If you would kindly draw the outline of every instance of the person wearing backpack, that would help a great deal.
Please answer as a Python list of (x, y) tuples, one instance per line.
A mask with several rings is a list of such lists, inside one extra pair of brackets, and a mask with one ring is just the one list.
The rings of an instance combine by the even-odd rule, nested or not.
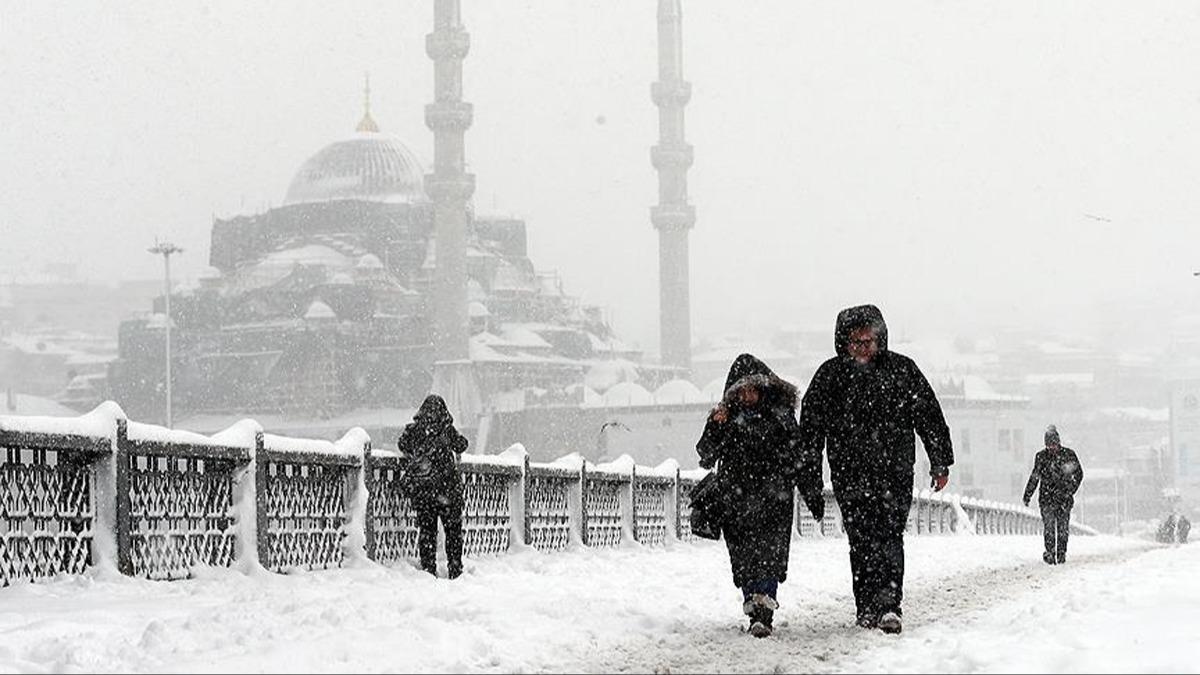
[(446, 537), (447, 573), (451, 580), (461, 575), (463, 546), (462, 517), (464, 506), (464, 492), (458, 459), (468, 446), (468, 441), (453, 425), (453, 419), (442, 397), (430, 394), (398, 438), (397, 446), (404, 463), (401, 486), (417, 513), (419, 558), (422, 570), (436, 576), (437, 525), (440, 518)]

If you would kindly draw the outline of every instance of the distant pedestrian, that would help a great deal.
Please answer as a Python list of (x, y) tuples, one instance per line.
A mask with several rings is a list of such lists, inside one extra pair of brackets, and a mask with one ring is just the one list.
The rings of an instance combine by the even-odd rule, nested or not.
[(1075, 451), (1061, 445), (1059, 433), (1055, 425), (1049, 425), (1044, 434), (1044, 449), (1036, 453), (1034, 465), (1023, 496), (1023, 502), (1027, 507), (1035, 490), (1040, 488), (1038, 500), (1044, 527), (1044, 562), (1051, 565), (1065, 563), (1069, 534), (1070, 513), (1074, 504), (1074, 497), (1083, 479), (1082, 466)]
[[(793, 518), (793, 489), (798, 461), (798, 427), (795, 415), (797, 387), (779, 378), (766, 364), (748, 353), (736, 358), (727, 376), (723, 399), (711, 412), (697, 447), (702, 468), (716, 468), (718, 484), (729, 513), (722, 527), (730, 559), (734, 584), (742, 591), (744, 613), (750, 617), (750, 632), (756, 637), (766, 637), (773, 632), (773, 615), (778, 606), (777, 597), (778, 585), (786, 580)], [(823, 514), (823, 502), (812, 515), (819, 520)]]
[(1177, 539), (1178, 543), (1183, 544), (1187, 543), (1191, 525), (1190, 521), (1184, 514), (1180, 514), (1177, 523)]
[(844, 309), (838, 316), (835, 331), (835, 356), (819, 366), (800, 405), (803, 445), (803, 466), (798, 482), (802, 495), (814, 495), (821, 485), (823, 451), (827, 451), (833, 487), (848, 538), (858, 625), (891, 633), (901, 632), (904, 567), (903, 536), (912, 504), (916, 438), (920, 436), (931, 466), (931, 488), (944, 489), (954, 460), (950, 433), (934, 391), (917, 365), (910, 358), (889, 350), (887, 326), (879, 309), (871, 304)]
[(442, 397), (430, 394), (423, 402), (411, 423), (407, 424), (397, 442), (404, 466), (401, 483), (417, 514), (419, 559), (422, 569), (436, 576), (437, 525), (440, 518), (444, 530), (449, 579), (461, 576), (463, 547), (462, 520), (464, 493), (458, 459), (468, 446), (468, 440), (454, 428), (452, 417)]
[(1177, 531), (1177, 518), (1175, 514), (1171, 513), (1166, 516), (1160, 524), (1156, 532), (1156, 540), (1158, 543), (1171, 544), (1176, 543)]

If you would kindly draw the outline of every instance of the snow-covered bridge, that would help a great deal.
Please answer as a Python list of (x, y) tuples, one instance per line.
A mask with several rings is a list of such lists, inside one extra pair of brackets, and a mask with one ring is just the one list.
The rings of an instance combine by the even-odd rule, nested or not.
[[(83, 571), (90, 566), (110, 566), (127, 575), (157, 579), (185, 578), (197, 567), (261, 566), (273, 571), (329, 569), (362, 559), (385, 564), (405, 562), (416, 557), (416, 514), (400, 484), (401, 458), (389, 450), (372, 448), (370, 438), (359, 428), (335, 442), (288, 438), (267, 434), (249, 420), (212, 437), (127, 421), (117, 404), (107, 403), (82, 418), (0, 417), (0, 496), (0, 583)], [(464, 542), (467, 555), (499, 554), (528, 547), (548, 553), (579, 544), (599, 549), (633, 543), (654, 546), (692, 540), (688, 517), (691, 489), (703, 473), (681, 471), (673, 461), (658, 467), (640, 467), (630, 458), (596, 466), (575, 455), (547, 464), (532, 464), (521, 448), (515, 447), (497, 456), (466, 456), (462, 465), (465, 487)], [(917, 494), (909, 518), (913, 534), (972, 532), (984, 534), (1027, 534), (1039, 531), (1039, 517), (1027, 508), (937, 494)], [(830, 494), (827, 518), (818, 524), (797, 508), (796, 535), (841, 534), (840, 517)]]
[(434, 579), (405, 564), (390, 568), (359, 562), (346, 569), (287, 575), (214, 569), (187, 580), (163, 583), (97, 571), (0, 589), (0, 672), (330, 672), (799, 672), (808, 671), (995, 672), (1188, 672), (1196, 670), (1195, 626), (1200, 624), (1200, 547), (1154, 548), (1149, 544), (1106, 537), (1075, 537), (1067, 566), (1044, 566), (1040, 561), (1040, 539), (1033, 536), (909, 536), (905, 633), (896, 637), (855, 628), (845, 539), (800, 537), (793, 543), (790, 580), (782, 586), (776, 635), (761, 641), (746, 634), (723, 545), (717, 542), (572, 550), (551, 554), (529, 551), (471, 559), (459, 580)]
[[(847, 549), (835, 511), (819, 524), (800, 513), (776, 636), (764, 642), (745, 637), (723, 544), (693, 540), (686, 528), (687, 492), (698, 476), (669, 465), (646, 469), (629, 460), (599, 467), (571, 457), (549, 464), (531, 464), (521, 451), (464, 461), (468, 498), (466, 575), (453, 583), (419, 574), (409, 562), (416, 550), (412, 514), (396, 483), (397, 459), (355, 430), (336, 443), (271, 436), (248, 421), (212, 438), (129, 422), (113, 404), (78, 419), (0, 418), (0, 579), (0, 671), (162, 670), (496, 670), (747, 670), (914, 669), (1068, 668), (1065, 653), (1142, 639), (1166, 646), (1178, 629), (1167, 619), (1196, 618), (1196, 584), (1182, 566), (1196, 562), (1194, 549), (1145, 552), (1148, 544), (1095, 536), (1074, 538), (1068, 567), (1042, 567), (1038, 517), (1025, 508), (921, 493), (911, 513), (910, 532), (910, 538), (904, 642), (853, 629)], [(1147, 634), (1115, 628), (1127, 609), (1159, 628)], [(1046, 626), (1066, 621), (1087, 629), (1066, 639)], [(1163, 668), (1177, 667), (1169, 648), (1158, 653)]]

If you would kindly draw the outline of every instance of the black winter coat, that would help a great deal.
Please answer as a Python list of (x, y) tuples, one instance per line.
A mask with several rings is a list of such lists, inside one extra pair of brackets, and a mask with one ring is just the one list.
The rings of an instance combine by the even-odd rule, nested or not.
[(419, 509), (438, 501), (445, 503), (462, 503), (463, 489), (461, 475), (458, 465), (458, 457), (468, 448), (468, 440), (453, 427), (453, 420), (442, 397), (430, 394), (425, 400), (411, 423), (407, 424), (397, 442), (398, 449), (405, 461), (406, 478), (405, 483), (409, 490), (408, 496)]
[(1073, 507), (1074, 502), (1073, 497), (1083, 480), (1083, 470), (1077, 455), (1071, 448), (1061, 447), (1057, 450), (1043, 449), (1036, 454), (1033, 468), (1024, 493), (1024, 501), (1028, 502), (1040, 484), (1038, 499), (1040, 506), (1062, 506)]
[[(727, 411), (727, 420), (719, 423), (711, 415), (696, 446), (702, 468), (711, 468), (718, 464), (718, 483), (727, 496), (732, 516), (722, 527), (729, 552), (734, 584), (743, 587), (754, 581), (773, 579), (777, 581), (786, 581), (793, 509), (793, 486), (799, 459), (798, 427), (795, 415), (797, 391), (794, 386), (779, 378), (761, 361), (748, 353), (737, 358), (730, 370), (722, 403)], [(759, 390), (761, 398), (757, 405), (748, 408), (739, 403), (737, 390), (749, 385)]]
[[(823, 451), (827, 451), (834, 491), (838, 500), (875, 497), (890, 491), (911, 494), (917, 435), (922, 439), (931, 467), (949, 467), (954, 461), (950, 432), (936, 395), (922, 372), (910, 358), (888, 350), (886, 324), (876, 306), (864, 305), (839, 312), (835, 333), (835, 356), (822, 364), (813, 377), (801, 404), (802, 465), (797, 482), (802, 492), (820, 488)], [(858, 364), (848, 352), (850, 331), (869, 324), (877, 328), (879, 352), (866, 366)], [(897, 504), (908, 504), (910, 499), (900, 499)]]

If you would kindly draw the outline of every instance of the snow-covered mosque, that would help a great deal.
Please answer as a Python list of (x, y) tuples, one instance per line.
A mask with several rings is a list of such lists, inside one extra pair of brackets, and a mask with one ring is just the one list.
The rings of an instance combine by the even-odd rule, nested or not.
[[(403, 141), (382, 131), (371, 116), (368, 85), (364, 114), (353, 135), (321, 148), (297, 169), (281, 206), (257, 214), (213, 219), (209, 262), (217, 274), (171, 297), (171, 355), (174, 417), (178, 426), (201, 431), (218, 429), (238, 416), (253, 416), (273, 431), (333, 435), (351, 425), (386, 431), (404, 425), (408, 414), (430, 390), (443, 394), (465, 428), (476, 430), (477, 451), (524, 439), (534, 454), (613, 449), (605, 429), (656, 428), (654, 438), (638, 434), (636, 444), (689, 449), (695, 439), (659, 438), (676, 413), (701, 421), (710, 399), (681, 377), (690, 371), (686, 236), (695, 218), (685, 193), (692, 148), (683, 140), (682, 109), (690, 94), (679, 64), (679, 0), (659, 0), (660, 59), (666, 59), (652, 97), (660, 109), (660, 142), (651, 153), (660, 177), (660, 202), (650, 213), (662, 241), (663, 364), (649, 364), (616, 337), (599, 309), (565, 293), (558, 275), (539, 273), (527, 254), (525, 222), (477, 214), (473, 204), (474, 176), (466, 172), (464, 135), (474, 111), (462, 98), (462, 63), (470, 47), (457, 2), (439, 3), (426, 49), (435, 66), (435, 101), (426, 106), (426, 123), (434, 135), (434, 165), (428, 172)], [(119, 334), (119, 356), (109, 369), (110, 392), (134, 419), (160, 420), (164, 409), (165, 302), (159, 297), (152, 316), (123, 322)], [(607, 410), (646, 412), (655, 422), (645, 425), (611, 417)]]
[[(328, 418), (358, 407), (414, 407), (430, 389), (435, 355), (431, 332), (431, 287), (437, 259), (433, 204), (424, 192), (421, 163), (401, 140), (379, 130), (367, 111), (353, 136), (322, 147), (297, 170), (281, 206), (256, 215), (214, 220), (209, 262), (220, 274), (173, 298), (174, 403), (179, 412), (277, 412)], [(488, 397), (520, 389), (554, 392), (582, 401), (582, 391), (570, 393), (602, 361), (601, 373), (621, 373), (637, 366), (641, 355), (618, 341), (599, 310), (565, 294), (558, 275), (538, 273), (527, 255), (524, 221), (473, 217), (467, 240), (470, 353), (482, 392)], [(133, 415), (153, 417), (161, 409), (163, 331), (160, 317), (124, 322), (120, 334), (120, 357), (111, 374), (114, 392)]]

